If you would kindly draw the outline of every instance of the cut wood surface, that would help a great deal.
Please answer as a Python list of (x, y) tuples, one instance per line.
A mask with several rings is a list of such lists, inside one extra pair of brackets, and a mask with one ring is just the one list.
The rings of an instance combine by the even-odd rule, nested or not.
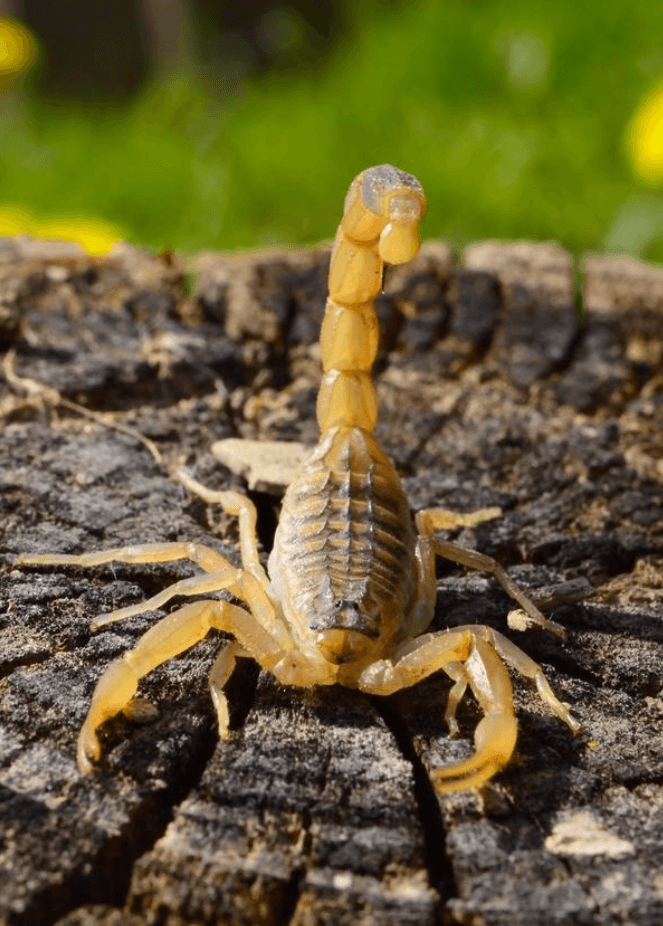
[[(442, 719), (449, 682), (439, 675), (389, 699), (371, 698), (346, 689), (286, 689), (243, 659), (231, 683), (232, 735), (219, 743), (205, 677), (222, 641), (217, 634), (147, 677), (140, 692), (158, 707), (158, 718), (141, 725), (118, 718), (106, 725), (99, 770), (82, 777), (75, 763), (75, 739), (99, 673), (157, 619), (151, 613), (90, 633), (94, 615), (137, 601), (192, 573), (189, 564), (19, 569), (11, 564), (19, 553), (79, 552), (154, 540), (202, 540), (238, 562), (235, 521), (191, 496), (166, 473), (182, 463), (210, 488), (247, 486), (210, 452), (215, 440), (316, 442), (315, 399), (320, 377), (317, 338), (325, 301), (328, 248), (241, 255), (206, 254), (189, 261), (122, 247), (106, 259), (94, 259), (70, 247), (20, 239), (0, 239), (0, 417), (0, 924), (13, 926), (179, 926), (185, 924), (384, 926), (458, 923), (467, 926), (660, 926), (663, 910), (663, 268), (594, 256), (578, 262), (555, 245), (486, 243), (470, 248), (460, 263), (443, 244), (430, 243), (410, 266), (389, 270), (378, 306), (383, 338), (375, 372), (381, 413), (376, 434), (402, 475), (413, 509), (436, 505), (463, 511), (499, 505), (501, 519), (449, 536), (498, 558), (521, 586), (536, 596), (570, 579), (587, 578), (593, 589), (582, 601), (558, 605), (552, 616), (568, 630), (568, 640), (505, 630), (509, 602), (493, 579), (446, 563), (440, 566), (436, 627), (482, 622), (504, 631), (543, 666), (553, 687), (584, 726), (578, 738), (542, 706), (528, 682), (514, 678), (520, 729), (516, 759), (482, 791), (437, 797), (429, 776), (438, 767), (468, 754), (479, 713), (469, 697), (458, 712), (462, 737), (450, 740)], [(278, 479), (253, 481), (263, 550), (269, 549), (279, 506)], [(132, 430), (153, 442), (165, 461), (160, 466)], [(76, 412), (73, 403), (97, 413), (96, 420)]]

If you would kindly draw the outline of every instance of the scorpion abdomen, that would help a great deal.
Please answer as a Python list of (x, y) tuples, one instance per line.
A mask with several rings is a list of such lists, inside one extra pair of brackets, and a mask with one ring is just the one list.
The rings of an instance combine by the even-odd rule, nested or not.
[(373, 639), (389, 637), (399, 628), (395, 616), (408, 612), (414, 593), (414, 557), (415, 539), (409, 507), (395, 469), (371, 435), (360, 428), (335, 428), (325, 434), (286, 495), (270, 561), (270, 572), (291, 610), (310, 631), (342, 630), (356, 631)]

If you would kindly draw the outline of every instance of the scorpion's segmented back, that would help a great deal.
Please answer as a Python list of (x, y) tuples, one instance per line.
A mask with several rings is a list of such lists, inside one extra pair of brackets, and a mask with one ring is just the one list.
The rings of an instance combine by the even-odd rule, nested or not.
[(374, 639), (384, 632), (384, 620), (390, 614), (402, 612), (410, 607), (414, 591), (413, 561), (415, 540), (408, 505), (394, 468), (370, 435), (358, 428), (348, 429), (338, 428), (326, 435), (295, 482), (289, 488), (279, 524), (277, 543), (280, 570), (290, 577), (288, 591), (293, 612), (307, 616), (309, 629), (320, 631), (334, 629), (354, 630)]

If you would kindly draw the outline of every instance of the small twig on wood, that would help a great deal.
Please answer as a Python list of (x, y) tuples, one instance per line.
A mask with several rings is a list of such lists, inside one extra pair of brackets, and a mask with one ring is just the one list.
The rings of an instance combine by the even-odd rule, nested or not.
[(46, 385), (32, 378), (18, 375), (15, 370), (16, 351), (9, 350), (3, 359), (1, 365), (4, 376), (11, 388), (25, 393), (30, 397), (41, 401), (53, 407), (61, 406), (112, 430), (122, 433), (142, 443), (159, 466), (166, 469), (163, 457), (156, 445), (136, 429), (113, 420), (109, 415), (96, 412), (64, 397), (54, 388)]

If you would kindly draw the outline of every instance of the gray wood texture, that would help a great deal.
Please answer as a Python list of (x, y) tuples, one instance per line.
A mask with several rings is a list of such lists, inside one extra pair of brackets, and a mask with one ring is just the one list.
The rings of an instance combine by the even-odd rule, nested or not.
[[(0, 923), (7, 926), (180, 926), (184, 924), (271, 926), (438, 924), (473, 926), (659, 926), (663, 913), (663, 268), (593, 256), (578, 263), (555, 245), (486, 243), (472, 247), (458, 264), (444, 244), (428, 244), (413, 265), (389, 271), (378, 307), (383, 337), (375, 375), (381, 408), (377, 435), (401, 472), (413, 508), (439, 505), (464, 511), (499, 504), (504, 516), (455, 538), (497, 557), (531, 594), (583, 576), (594, 589), (583, 601), (557, 607), (553, 616), (569, 630), (566, 643), (539, 633), (507, 633), (544, 667), (551, 683), (585, 727), (578, 739), (543, 708), (528, 683), (515, 679), (520, 732), (516, 760), (483, 791), (437, 797), (429, 775), (437, 766), (467, 755), (479, 713), (469, 698), (459, 713), (462, 737), (449, 740), (442, 719), (448, 682), (437, 676), (389, 699), (369, 698), (350, 690), (287, 690), (243, 660), (232, 682), (232, 737), (219, 743), (205, 677), (222, 640), (216, 635), (150, 675), (141, 690), (160, 709), (157, 720), (141, 725), (118, 718), (105, 727), (103, 762), (92, 776), (79, 775), (74, 743), (96, 679), (156, 618), (145, 614), (91, 635), (88, 623), (95, 614), (138, 600), (191, 573), (189, 565), (24, 569), (11, 566), (19, 552), (76, 552), (153, 540), (200, 539), (238, 561), (236, 524), (175, 485), (140, 442), (79, 414), (14, 377), (29, 378), (155, 442), (168, 465), (185, 462), (210, 487), (243, 486), (210, 452), (213, 441), (227, 437), (315, 442), (319, 354), (316, 342), (326, 294), (327, 249), (244, 255), (203, 254), (189, 262), (123, 247), (104, 261), (46, 242), (0, 240), (0, 350), (6, 355), (0, 395)], [(441, 564), (436, 627), (482, 622), (504, 630), (509, 604), (494, 580)], [(256, 493), (262, 543), (268, 551), (278, 509), (278, 493)]]

